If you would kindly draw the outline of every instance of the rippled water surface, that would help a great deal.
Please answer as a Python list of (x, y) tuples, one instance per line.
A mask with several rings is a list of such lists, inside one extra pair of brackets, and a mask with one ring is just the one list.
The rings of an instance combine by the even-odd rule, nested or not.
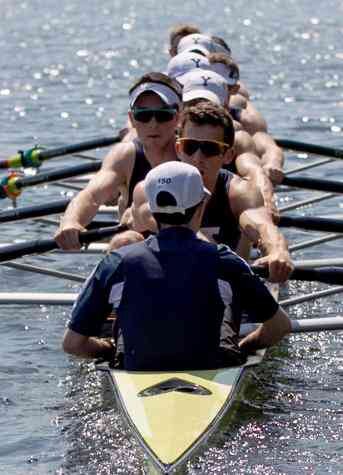
[[(167, 29), (177, 22), (192, 22), (207, 31), (221, 35), (228, 41), (241, 66), (241, 76), (252, 92), (256, 106), (264, 115), (274, 136), (343, 148), (343, 22), (343, 3), (337, 0), (323, 2), (279, 0), (251, 2), (240, 0), (234, 2), (194, 0), (173, 2), (105, 0), (98, 2), (35, 0), (20, 1), (2, 0), (0, 4), (0, 115), (0, 159), (36, 143), (54, 146), (114, 134), (124, 125), (127, 108), (127, 89), (134, 79), (147, 70), (164, 70), (167, 62)], [(104, 376), (94, 372), (94, 366), (66, 357), (59, 348), (68, 315), (69, 307), (2, 305), (0, 309), (0, 473), (11, 475), (148, 473), (150, 469), (140, 449), (118, 414)], [(263, 368), (255, 372), (237, 408), (240, 416), (218, 434), (201, 453), (183, 469), (188, 474), (343, 474), (343, 365), (342, 332), (294, 335), (271, 351)], [(79, 286), (73, 282), (32, 274), (0, 266), (1, 291), (76, 292)], [(80, 258), (56, 255), (28, 257), (26, 262), (86, 276), (97, 260), (96, 255)], [(0, 242), (51, 236), (55, 226), (40, 222), (25, 221), (21, 223), (1, 225)], [(332, 316), (342, 313), (341, 293), (321, 300), (289, 307), (292, 317)], [(46, 202), (73, 192), (51, 185), (24, 191), (20, 205)], [(332, 258), (342, 255), (342, 240), (295, 252), (294, 258)], [(342, 215), (342, 199), (337, 197), (291, 213), (318, 215)], [(312, 176), (343, 179), (342, 164), (336, 162), (305, 172)], [(323, 289), (324, 285), (296, 283), (282, 290), (282, 299)], [(286, 205), (310, 196), (309, 192), (280, 193), (280, 205)], [(317, 234), (286, 229), (286, 235), (293, 244)], [(310, 161), (306, 155), (288, 154), (288, 166)], [(81, 161), (69, 156), (45, 168)], [(1, 210), (11, 206), (7, 200), (0, 203)], [(102, 150), (91, 154), (103, 156)]]

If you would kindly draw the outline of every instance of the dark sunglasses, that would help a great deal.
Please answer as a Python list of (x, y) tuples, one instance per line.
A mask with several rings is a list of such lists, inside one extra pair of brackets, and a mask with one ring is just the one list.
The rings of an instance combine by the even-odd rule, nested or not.
[(174, 108), (133, 108), (132, 113), (135, 120), (139, 122), (148, 123), (154, 117), (156, 121), (160, 123), (167, 122), (173, 119), (178, 111)]
[(190, 156), (194, 154), (199, 148), (205, 157), (210, 157), (220, 155), (222, 155), (231, 147), (227, 144), (222, 142), (211, 140), (199, 140), (187, 138), (178, 138), (177, 143), (181, 145), (181, 149), (186, 155)]

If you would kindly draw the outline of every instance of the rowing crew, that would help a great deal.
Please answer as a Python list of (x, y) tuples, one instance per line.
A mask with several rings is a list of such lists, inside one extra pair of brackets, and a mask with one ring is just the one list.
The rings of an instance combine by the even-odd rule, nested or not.
[[(232, 149), (236, 135), (231, 117), (226, 109), (213, 101), (204, 100), (182, 110), (182, 89), (176, 81), (160, 73), (151, 73), (141, 77), (129, 91), (130, 108), (129, 117), (138, 137), (132, 141), (125, 141), (115, 146), (105, 158), (101, 169), (89, 183), (72, 201), (66, 211), (56, 236), (57, 243), (64, 249), (76, 249), (80, 247), (78, 235), (92, 220), (100, 205), (118, 199), (119, 210), (123, 221), (133, 229), (113, 238), (112, 248), (144, 239), (143, 231), (154, 231), (154, 224), (145, 211), (144, 201), (144, 191), (141, 184), (149, 170), (162, 163), (180, 159), (197, 167), (202, 175), (206, 186), (212, 193), (203, 215), (202, 230), (207, 239), (226, 244), (243, 255), (248, 241), (258, 246), (264, 255), (258, 263), (268, 266), (271, 280), (281, 282), (286, 281), (293, 268), (288, 251), (286, 241), (273, 222), (272, 215), (265, 206), (265, 202), (256, 181), (242, 178), (223, 168), (233, 160)], [(176, 129), (179, 124), (179, 139), (176, 141)]]
[[(174, 79), (160, 73), (152, 73), (142, 76), (129, 90), (129, 135), (107, 155), (99, 172), (69, 205), (56, 237), (61, 247), (72, 249), (80, 247), (78, 235), (93, 218), (101, 204), (118, 199), (121, 220), (131, 228), (112, 240), (110, 247), (119, 251), (110, 254), (95, 271), (78, 299), (64, 342), (66, 351), (83, 356), (96, 356), (113, 351), (110, 343), (96, 338), (104, 320), (114, 307), (118, 316), (119, 337), (116, 351), (124, 355), (124, 367), (128, 369), (155, 368), (162, 363), (162, 367), (199, 367), (235, 364), (243, 360), (237, 337), (242, 309), (249, 311), (249, 317), (259, 321), (267, 320), (263, 327), (240, 343), (242, 350), (273, 344), (289, 331), (288, 317), (280, 310), (263, 285), (253, 277), (246, 264), (226, 247), (220, 248), (206, 241), (227, 244), (242, 255), (248, 241), (258, 246), (264, 256), (257, 262), (268, 266), (271, 280), (284, 282), (293, 268), (285, 240), (272, 220), (272, 186), (257, 157), (247, 151), (249, 144), (244, 131), (236, 130), (228, 108), (228, 82), (215, 72), (198, 68), (187, 73), (183, 87)], [(201, 177), (210, 197), (198, 200), (195, 192), (180, 202), (175, 185), (170, 190), (167, 185), (181, 180), (181, 190), (189, 183), (181, 171), (190, 167), (194, 176)], [(233, 163), (241, 178), (227, 169)], [(144, 242), (145, 232), (158, 234)], [(163, 185), (155, 195), (155, 201), (150, 191)], [(198, 52), (190, 50), (186, 54), (193, 54)], [(125, 353), (120, 350), (124, 343)]]
[[(104, 357), (128, 370), (185, 370), (214, 368), (244, 364), (247, 352), (275, 344), (291, 330), (289, 318), (274, 299), (265, 286), (251, 271), (247, 264), (227, 247), (213, 244), (197, 238), (205, 206), (212, 193), (205, 187), (200, 173), (193, 165), (171, 161), (154, 167), (146, 176), (144, 188), (150, 211), (158, 229), (157, 234), (137, 243), (122, 247), (104, 258), (88, 279), (73, 308), (71, 321), (64, 337), (64, 351), (83, 357)], [(120, 333), (114, 357), (111, 341), (97, 338), (107, 315), (115, 308)], [(244, 309), (263, 325), (240, 341), (238, 337), (241, 318)]]

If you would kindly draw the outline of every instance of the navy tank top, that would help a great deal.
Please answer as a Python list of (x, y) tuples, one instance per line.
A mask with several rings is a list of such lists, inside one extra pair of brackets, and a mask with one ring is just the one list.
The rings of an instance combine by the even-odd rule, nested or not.
[(135, 160), (134, 165), (129, 184), (128, 191), (128, 200), (127, 207), (131, 206), (133, 199), (133, 192), (135, 187), (140, 181), (144, 180), (146, 175), (152, 168), (145, 155), (142, 143), (137, 139), (134, 140), (135, 152)]
[(234, 174), (226, 170), (221, 169), (215, 187), (204, 213), (202, 224), (202, 228), (206, 233), (206, 228), (215, 240), (219, 243), (227, 244), (232, 250), (236, 250), (241, 234), (238, 222), (232, 211), (228, 196), (231, 181), (234, 176)]
[(241, 110), (243, 109), (236, 107), (229, 107), (229, 112), (233, 120), (240, 122), (241, 116)]

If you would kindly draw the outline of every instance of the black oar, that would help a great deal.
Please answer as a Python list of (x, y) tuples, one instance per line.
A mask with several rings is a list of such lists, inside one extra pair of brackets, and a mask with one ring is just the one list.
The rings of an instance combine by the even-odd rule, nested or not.
[(29, 206), (16, 208), (5, 211), (0, 214), (0, 223), (4, 223), (9, 222), (50, 215), (51, 214), (60, 213), (64, 211), (68, 205), (71, 199), (62, 199), (46, 204)]
[(343, 220), (335, 219), (331, 218), (309, 217), (287, 216), (284, 215), (280, 217), (278, 225), (281, 227), (295, 227), (303, 229), (318, 231), (338, 233), (343, 233)]
[(102, 161), (98, 161), (66, 168), (59, 170), (54, 169), (31, 177), (20, 177), (16, 175), (11, 175), (3, 178), (0, 182), (0, 199), (9, 198), (15, 198), (19, 196), (23, 188), (60, 180), (84, 174), (98, 171), (101, 167)]
[(305, 143), (291, 140), (283, 139), (275, 139), (276, 143), (281, 147), (291, 150), (326, 156), (339, 159), (343, 159), (343, 150), (335, 148), (318, 145), (309, 143)]
[(343, 193), (343, 181), (325, 180), (314, 178), (299, 176), (293, 177), (285, 176), (282, 182), (282, 185), (301, 188), (313, 190), (323, 191), (335, 193)]
[[(343, 269), (339, 267), (322, 267), (313, 269), (306, 268), (296, 267), (289, 278), (289, 280), (310, 281), (315, 281), (333, 285), (343, 285)], [(253, 267), (253, 271), (261, 277), (268, 278), (269, 275), (268, 268), (264, 267)]]
[(37, 146), (31, 149), (24, 151), (19, 151), (16, 155), (5, 160), (0, 160), (0, 169), (8, 168), (31, 167), (39, 167), (43, 161), (62, 156), (108, 146), (120, 142), (122, 137), (120, 135), (113, 137), (105, 137), (91, 140), (75, 144), (49, 149), (44, 149)]
[[(47, 252), (58, 248), (57, 242), (53, 239), (46, 239), (42, 240), (37, 240), (0, 247), (0, 262), (4, 262), (22, 257), (23, 256), (27, 255)], [(100, 228), (80, 233), (79, 239), (82, 244), (86, 244), (106, 238), (123, 231), (127, 230), (127, 227), (123, 225), (118, 225), (106, 228)]]

